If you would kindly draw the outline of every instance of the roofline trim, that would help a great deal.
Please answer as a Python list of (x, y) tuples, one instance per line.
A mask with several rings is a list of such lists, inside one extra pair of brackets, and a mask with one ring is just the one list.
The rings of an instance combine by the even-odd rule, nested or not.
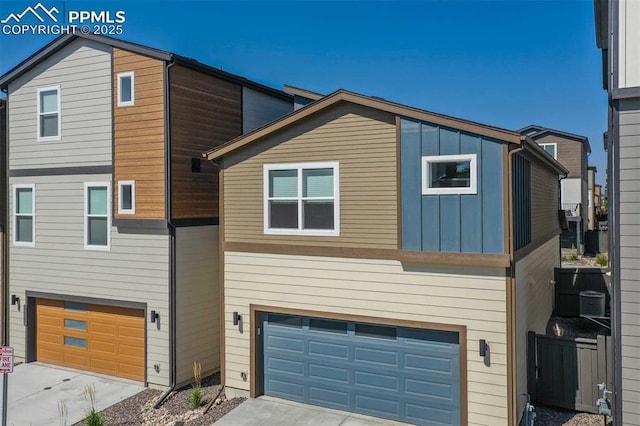
[(569, 174), (569, 170), (565, 168), (562, 164), (555, 159), (545, 150), (529, 136), (522, 135), (522, 141), (526, 151), (531, 153), (537, 158), (554, 169), (560, 174), (564, 175), (565, 177)]
[(521, 144), (522, 134), (510, 130), (502, 129), (466, 120), (443, 115), (399, 104), (376, 98), (369, 97), (344, 90), (339, 90), (327, 96), (247, 134), (241, 136), (202, 154), (209, 160), (214, 160), (257, 140), (295, 123), (302, 119), (342, 101), (376, 109), (390, 113), (398, 116), (427, 121), (436, 124), (515, 144)]
[(318, 100), (324, 97), (325, 95), (305, 89), (285, 84), (284, 87), (284, 91), (292, 95), (310, 99), (314, 101)]

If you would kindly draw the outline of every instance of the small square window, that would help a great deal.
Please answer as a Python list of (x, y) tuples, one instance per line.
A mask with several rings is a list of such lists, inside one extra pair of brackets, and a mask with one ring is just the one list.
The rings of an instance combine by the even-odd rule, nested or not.
[(477, 158), (476, 154), (466, 154), (462, 155), (452, 155), (430, 156), (422, 157), (422, 195), (455, 194), (477, 194)]
[(552, 143), (548, 144), (540, 144), (540, 148), (541, 147), (555, 159), (557, 159), (557, 144), (555, 143)]
[(120, 181), (118, 185), (118, 213), (123, 214), (135, 214), (135, 181)]
[(123, 73), (118, 73), (118, 85), (117, 89), (118, 95), (118, 106), (122, 107), (125, 106), (130, 106), (134, 105), (135, 97), (135, 81), (133, 72), (127, 72)]

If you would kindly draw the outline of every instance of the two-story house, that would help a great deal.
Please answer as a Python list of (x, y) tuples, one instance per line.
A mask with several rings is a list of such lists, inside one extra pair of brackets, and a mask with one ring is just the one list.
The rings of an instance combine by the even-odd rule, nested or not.
[(553, 269), (560, 264), (559, 178), (568, 172), (526, 135), (341, 90), (317, 100), (264, 127), (208, 151), (206, 157), (220, 165), (220, 242), (223, 380), (228, 395), (271, 396), (411, 423), (515, 425), (524, 405), (527, 386), (526, 335), (532, 329), (542, 333), (551, 314)]
[(563, 248), (574, 249), (581, 252), (584, 242), (584, 233), (587, 228), (588, 214), (588, 179), (587, 174), (588, 156), (592, 151), (587, 137), (558, 130), (531, 125), (517, 131), (530, 137), (559, 162), (569, 171), (568, 176), (561, 181), (561, 207), (566, 213), (569, 229), (563, 234), (562, 243)]
[(609, 226), (610, 267), (612, 280), (612, 334), (614, 341), (614, 417), (616, 424), (627, 426), (640, 425), (640, 49), (638, 45), (640, 38), (640, 2), (628, 0), (595, 0), (596, 46), (602, 50), (603, 70), (603, 88), (608, 92), (608, 125), (605, 141), (607, 153), (607, 187), (606, 191)]
[(0, 77), (0, 86), (8, 95), (9, 256), (8, 293), (13, 301), (10, 307), (10, 342), (20, 359), (54, 364), (123, 377), (159, 386), (172, 386), (192, 380), (192, 362), (201, 362), (203, 374), (219, 369), (218, 317), (218, 168), (201, 157), (201, 152), (260, 126), (292, 110), (293, 96), (178, 55), (107, 37), (63, 35)]
[(587, 171), (588, 192), (587, 193), (587, 229), (590, 231), (596, 229), (596, 196), (595, 192), (596, 184), (596, 178), (597, 170), (596, 166), (588, 166)]

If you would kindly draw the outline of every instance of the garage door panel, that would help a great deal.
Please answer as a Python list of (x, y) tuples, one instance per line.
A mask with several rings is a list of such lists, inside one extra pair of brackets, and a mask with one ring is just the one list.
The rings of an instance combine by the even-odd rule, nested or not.
[(142, 310), (73, 302), (55, 301), (37, 299), (36, 325), (37, 329), (37, 360), (44, 362), (142, 381), (144, 380), (144, 314)]
[[(459, 337), (457, 333), (328, 320), (276, 314), (276, 324), (271, 324), (272, 314), (266, 313), (264, 317), (264, 394), (323, 406), (397, 420), (423, 424), (460, 424), (460, 370)], [(429, 342), (420, 341), (432, 338)]]

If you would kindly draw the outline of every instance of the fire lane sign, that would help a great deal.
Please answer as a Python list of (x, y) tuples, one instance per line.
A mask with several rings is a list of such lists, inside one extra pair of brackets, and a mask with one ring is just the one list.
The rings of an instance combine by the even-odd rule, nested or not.
[(0, 347), (0, 373), (12, 373), (14, 365), (14, 347)]

